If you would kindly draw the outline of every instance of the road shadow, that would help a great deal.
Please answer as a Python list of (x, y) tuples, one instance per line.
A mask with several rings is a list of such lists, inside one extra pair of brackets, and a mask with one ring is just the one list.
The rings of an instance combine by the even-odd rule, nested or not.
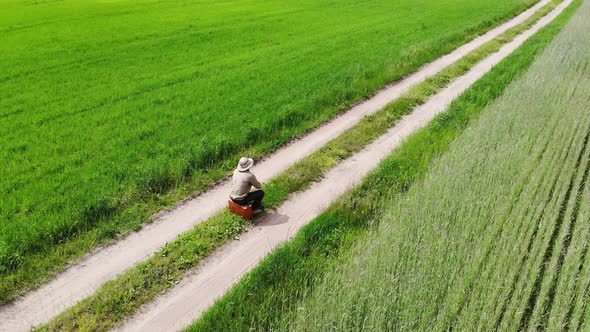
[(276, 209), (270, 209), (265, 215), (260, 218), (258, 222), (256, 222), (256, 226), (271, 226), (283, 224), (288, 222), (289, 220), (289, 216), (281, 214), (278, 213)]

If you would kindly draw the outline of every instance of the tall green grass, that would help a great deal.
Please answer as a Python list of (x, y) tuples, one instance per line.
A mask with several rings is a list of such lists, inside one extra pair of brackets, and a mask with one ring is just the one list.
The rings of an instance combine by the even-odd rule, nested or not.
[[(377, 224), (384, 210), (391, 204), (391, 194), (396, 201), (417, 179), (421, 179), (428, 170), (432, 161), (447, 150), (450, 144), (464, 129), (469, 123), (471, 118), (476, 117), (490, 101), (501, 95), (508, 84), (520, 76), (566, 23), (581, 2), (577, 1), (561, 16), (531, 39), (472, 87), (452, 105), (450, 110), (437, 118), (426, 128), (415, 135), (388, 159), (358, 188), (342, 199), (326, 213), (303, 229), (295, 239), (276, 251), (208, 311), (190, 330), (199, 331), (238, 331), (250, 328), (266, 330), (286, 328), (284, 318), (296, 315), (303, 307), (302, 301), (311, 295), (326, 270), (336, 269), (341, 262), (341, 257), (371, 224)], [(310, 326), (297, 326), (306, 330), (313, 330)], [(357, 257), (365, 257), (365, 252), (359, 252)], [(370, 287), (364, 287), (367, 293), (371, 292)]]
[[(587, 234), (583, 199), (590, 167), (590, 115), (586, 112), (590, 90), (590, 37), (587, 33), (589, 27), (590, 2), (586, 1), (573, 19), (537, 59), (528, 72), (511, 84), (500, 98), (488, 106), (479, 119), (451, 144), (449, 151), (438, 159), (422, 180), (403, 197), (390, 200), (379, 227), (352, 248), (339, 265), (330, 269), (297, 308), (282, 316), (276, 326), (298, 330), (353, 329), (384, 330), (496, 330), (539, 329), (562, 326), (569, 321), (555, 317), (565, 317), (579, 325), (585, 309), (581, 288), (587, 283), (584, 278), (575, 278), (570, 293), (561, 291), (567, 284), (564, 268), (570, 265), (582, 275), (587, 268), (580, 263), (586, 259), (581, 253), (589, 240), (575, 234)], [(581, 304), (562, 300), (560, 307), (554, 300), (578, 294)]]
[(259, 157), (327, 119), (391, 81), (396, 80), (533, 4), (535, 0), (504, 0), (485, 2), (475, 0), (349, 1), (326, 2), (308, 1), (159, 1), (139, 2), (21, 1), (11, 0), (0, 3), (0, 158), (0, 303), (22, 293), (89, 249), (148, 221), (152, 213), (210, 185), (234, 165), (234, 158), (244, 153)]

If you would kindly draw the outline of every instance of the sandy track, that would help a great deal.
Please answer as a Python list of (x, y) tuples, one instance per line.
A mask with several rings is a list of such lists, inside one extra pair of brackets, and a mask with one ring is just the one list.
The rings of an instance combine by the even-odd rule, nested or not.
[[(27, 330), (32, 326), (44, 323), (80, 300), (90, 295), (106, 282), (114, 278), (140, 262), (145, 260), (167, 243), (173, 241), (179, 235), (190, 230), (197, 224), (206, 220), (226, 206), (229, 182), (224, 183), (177, 207), (135, 233), (108, 247), (96, 251), (80, 262), (72, 266), (42, 287), (9, 304), (0, 306), (0, 331), (10, 331)], [(521, 23), (551, 0), (542, 0), (525, 12), (435, 61), (422, 67), (419, 71), (394, 84), (388, 86), (371, 98), (353, 107), (342, 115), (319, 127), (304, 137), (279, 150), (254, 167), (254, 171), (262, 181), (267, 181), (279, 174), (298, 161), (312, 153), (343, 132), (357, 124), (362, 118), (379, 110), (415, 85), (436, 74), (465, 55), (509, 29)], [(325, 200), (325, 204), (329, 204), (331, 200)]]
[(323, 180), (304, 192), (295, 195), (276, 210), (266, 215), (254, 229), (242, 235), (239, 241), (235, 241), (224, 247), (195, 270), (191, 276), (186, 278), (171, 291), (145, 307), (143, 311), (126, 323), (121, 330), (126, 331), (170, 331), (182, 329), (196, 319), (245, 274), (257, 265), (266, 255), (283, 242), (293, 237), (300, 228), (315, 218), (340, 196), (360, 181), (411, 134), (425, 125), (438, 114), (446, 110), (450, 103), (529, 38), (559, 15), (574, 0), (567, 0), (533, 27), (472, 68), (468, 73), (453, 82), (450, 86), (434, 96), (426, 103), (401, 120), (399, 124), (354, 156), (344, 161), (328, 172)]

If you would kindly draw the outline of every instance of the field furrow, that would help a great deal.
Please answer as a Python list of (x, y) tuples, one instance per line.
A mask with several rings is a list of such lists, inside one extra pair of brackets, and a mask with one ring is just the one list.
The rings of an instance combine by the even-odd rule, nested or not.
[[(588, 329), (587, 323), (590, 312), (588, 304), (590, 297), (590, 259), (588, 253), (588, 248), (590, 241), (590, 236), (580, 240), (585, 241), (585, 245), (580, 256), (581, 260), (578, 269), (574, 271), (574, 275), (577, 277), (574, 281), (576, 284), (573, 300), (567, 297), (568, 293), (564, 292), (566, 300), (570, 300), (567, 314), (563, 322), (559, 321), (549, 321), (555, 323), (552, 325), (564, 326), (571, 331)], [(590, 186), (588, 186), (584, 194), (584, 198), (580, 214), (581, 220), (590, 220), (590, 200), (586, 199), (590, 197)], [(558, 308), (563, 312), (566, 306)]]
[[(565, 257), (570, 249), (572, 233), (576, 230), (577, 218), (579, 211), (581, 193), (586, 183), (590, 164), (581, 162), (578, 166), (579, 177), (581, 177), (577, 184), (572, 181), (572, 185), (578, 188), (571, 188), (570, 194), (568, 207), (562, 205), (562, 212), (558, 218), (558, 223), (561, 227), (560, 231), (559, 246), (555, 252), (552, 260), (545, 263), (544, 269), (549, 272), (545, 277), (544, 283), (535, 305), (535, 309), (528, 325), (533, 329), (540, 327), (546, 326), (549, 313), (552, 307), (556, 290), (558, 277), (562, 274), (563, 262)], [(585, 138), (584, 153), (588, 151), (587, 147), (590, 130)], [(588, 157), (582, 154), (581, 157)]]
[(539, 324), (542, 326), (547, 325), (547, 330), (562, 330), (571, 327), (569, 323), (571, 320), (579, 294), (575, 293), (583, 285), (584, 281), (580, 279), (582, 276), (582, 271), (588, 248), (588, 239), (590, 228), (590, 224), (586, 222), (588, 218), (585, 211), (585, 201), (588, 197), (588, 192), (590, 185), (587, 180), (588, 168), (590, 165), (590, 159), (587, 158), (586, 162), (585, 183), (584, 187), (581, 187), (576, 198), (576, 206), (571, 216), (578, 223), (576, 228), (568, 234), (569, 244), (570, 248), (560, 256), (562, 262), (558, 272), (558, 279), (553, 281), (551, 292), (550, 304), (545, 313), (544, 319), (549, 321), (545, 324)]
[[(516, 259), (511, 255), (520, 254), (526, 256), (538, 230), (535, 226), (543, 210), (550, 206), (555, 191), (558, 183), (556, 175), (560, 174), (562, 167), (548, 168), (540, 167), (544, 164), (562, 165), (568, 154), (568, 150), (564, 150), (559, 153), (549, 153), (556, 150), (551, 149), (555, 143), (558, 144), (570, 138), (566, 135), (559, 135), (553, 139), (549, 139), (546, 135), (558, 134), (559, 117), (552, 115), (542, 127), (546, 129), (532, 133), (530, 141), (521, 143), (523, 149), (530, 145), (530, 150), (523, 154), (529, 158), (522, 163), (527, 167), (517, 176), (527, 181), (522, 184), (518, 181), (514, 181), (519, 191), (509, 194), (514, 199), (509, 209), (503, 210), (502, 204), (494, 214), (499, 215), (506, 214), (503, 218), (491, 219), (489, 223), (484, 223), (492, 230), (479, 233), (484, 234), (489, 233), (485, 244), (481, 246), (486, 252), (483, 260), (478, 260), (477, 256), (480, 250), (474, 251), (473, 260), (480, 268), (473, 271), (465, 272), (473, 281), (476, 285), (471, 289), (463, 290), (463, 286), (455, 289), (462, 291), (463, 301), (468, 303), (466, 311), (476, 309), (489, 315), (494, 312), (495, 297), (499, 289), (509, 290), (504, 283), (510, 279), (510, 275), (517, 271), (514, 265), (508, 266), (501, 263), (509, 259)], [(540, 202), (534, 206), (525, 203), (531, 199), (535, 199)], [(522, 218), (523, 213), (530, 218), (518, 223), (511, 222)], [(507, 249), (497, 254), (494, 249), (499, 246)], [(466, 284), (466, 281), (458, 280), (457, 284)], [(458, 317), (454, 317), (450, 320), (455, 321)], [(490, 321), (495, 320), (492, 314)], [(479, 296), (469, 296), (475, 293)]]

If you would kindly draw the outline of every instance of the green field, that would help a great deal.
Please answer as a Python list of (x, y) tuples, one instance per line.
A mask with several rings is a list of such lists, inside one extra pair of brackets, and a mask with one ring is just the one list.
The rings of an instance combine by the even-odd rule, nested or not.
[(389, 82), (394, 81), (533, 4), (533, 0), (416, 0), (408, 1), (200, 1), (196, 2), (72, 1), (2, 1), (0, 5), (0, 155), (2, 159), (0, 197), (0, 303), (22, 292), (92, 247), (147, 221), (153, 212), (211, 184), (233, 166), (235, 157), (243, 153), (259, 157), (324, 121)]
[[(577, 1), (562, 15), (472, 87), (443, 114), (409, 140), (357, 188), (307, 227), (292, 241), (273, 253), (203, 316), (190, 330), (198, 331), (263, 330), (450, 330), (471, 330), (477, 325), (482, 330), (513, 330), (540, 327), (552, 331), (563, 330), (565, 325), (585, 331), (582, 324), (590, 312), (587, 305), (590, 274), (587, 261), (590, 186), (587, 182), (590, 152), (587, 148), (590, 117), (584, 113), (590, 91), (587, 24), (584, 19), (590, 11), (588, 0), (565, 30), (552, 42), (553, 38), (568, 21), (582, 1)], [(365, 236), (365, 229), (381, 225)], [(549, 198), (560, 204), (548, 206)], [(482, 118), (469, 124), (480, 112)], [(360, 236), (361, 242), (351, 246)]]

